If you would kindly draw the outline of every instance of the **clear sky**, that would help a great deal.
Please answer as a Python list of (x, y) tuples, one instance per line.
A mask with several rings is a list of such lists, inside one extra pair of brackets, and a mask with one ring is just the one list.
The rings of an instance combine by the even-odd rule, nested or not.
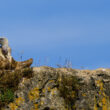
[(12, 49), (12, 54), (15, 59), (20, 61), (21, 60), (20, 56), (22, 56), (22, 61), (32, 57), (34, 61), (33, 65), (39, 66), (40, 65), (47, 65), (51, 66), (56, 67), (56, 64), (65, 65), (65, 61), (71, 61), (73, 68), (80, 68), (84, 67), (86, 69), (94, 69), (99, 67), (103, 67), (110, 68), (110, 11), (110, 0), (0, 0), (0, 36), (4, 36), (8, 38), (10, 45)]

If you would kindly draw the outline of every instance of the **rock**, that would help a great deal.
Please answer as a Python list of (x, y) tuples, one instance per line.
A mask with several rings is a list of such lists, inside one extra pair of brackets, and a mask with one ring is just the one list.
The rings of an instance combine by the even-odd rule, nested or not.
[(33, 67), (33, 73), (32, 77), (28, 78), (22, 78), (22, 79), (19, 84), (17, 89), (14, 94), (15, 98), (13, 102), (11, 102), (4, 107), (5, 110), (101, 110), (99, 109), (105, 110), (109, 110), (110, 108), (110, 69), (104, 69), (90, 70), (81, 70), (66, 68), (61, 68), (41, 67)]

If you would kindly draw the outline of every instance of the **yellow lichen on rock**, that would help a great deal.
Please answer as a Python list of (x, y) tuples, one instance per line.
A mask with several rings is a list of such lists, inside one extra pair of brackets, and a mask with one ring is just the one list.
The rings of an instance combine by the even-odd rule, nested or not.
[(13, 110), (17, 110), (18, 106), (14, 103), (10, 103), (9, 106), (10, 109)]
[(97, 86), (100, 87), (100, 91), (103, 91), (103, 82), (101, 80), (97, 80), (96, 83)]
[(38, 104), (34, 104), (34, 107), (30, 109), (33, 110), (38, 110)]
[(96, 98), (94, 98), (94, 110), (98, 110)]
[(17, 98), (16, 98), (14, 102), (9, 104), (9, 108), (12, 110), (16, 110), (18, 107), (19, 106), (23, 103), (24, 99), (21, 97)]
[(107, 100), (104, 96), (102, 99), (102, 110), (108, 110), (107, 107)]
[(104, 90), (103, 83), (101, 80), (97, 80), (96, 82), (96, 86), (100, 88), (98, 93), (100, 97), (99, 98), (97, 101), (95, 97), (94, 108), (94, 110), (98, 110), (97, 103), (102, 109), (103, 110), (110, 110), (110, 102), (109, 97), (105, 94)]
[(86, 95), (86, 93), (82, 93), (82, 96), (85, 97)]
[(18, 106), (23, 103), (24, 99), (21, 97), (17, 98), (15, 100), (16, 105), (18, 105)]
[(29, 92), (28, 96), (31, 101), (33, 101), (39, 97), (39, 89), (37, 88), (35, 88)]
[(34, 108), (35, 106), (34, 110), (38, 110), (38, 104), (34, 104)]
[(42, 91), (44, 94), (46, 90), (44, 89)]
[(49, 91), (51, 91), (51, 88), (49, 87), (46, 89)]

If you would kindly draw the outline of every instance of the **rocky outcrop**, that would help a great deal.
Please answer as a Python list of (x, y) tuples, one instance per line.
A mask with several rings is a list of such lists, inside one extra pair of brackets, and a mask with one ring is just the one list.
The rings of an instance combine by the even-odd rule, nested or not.
[(32, 77), (28, 78), (22, 78), (22, 79), (19, 84), (17, 89), (14, 94), (15, 97), (13, 102), (11, 102), (4, 107), (5, 110), (110, 110), (110, 69), (105, 69), (101, 68), (96, 70), (81, 70), (66, 68), (60, 68), (42, 67), (33, 67), (33, 70)]
[(46, 66), (40, 67), (30, 67), (33, 61), (32, 59), (27, 60), (22, 62), (15, 61), (11, 55), (11, 49), (8, 44), (8, 40), (5, 38), (0, 38), (0, 45), (1, 43), (0, 52), (0, 110), (110, 110), (110, 69), (106, 69), (102, 68), (94, 70), (82, 70), (67, 68), (60, 68), (44, 67)]

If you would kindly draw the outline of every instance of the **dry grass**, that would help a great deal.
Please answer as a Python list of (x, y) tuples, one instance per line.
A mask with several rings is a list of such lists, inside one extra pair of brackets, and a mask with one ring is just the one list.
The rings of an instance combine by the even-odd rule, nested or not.
[(77, 97), (78, 92), (79, 88), (80, 88), (78, 79), (74, 76), (62, 74), (63, 75), (59, 76), (58, 82), (59, 86), (59, 90), (62, 98), (63, 97), (65, 100), (67, 110), (68, 109), (76, 110), (75, 109), (74, 104)]

